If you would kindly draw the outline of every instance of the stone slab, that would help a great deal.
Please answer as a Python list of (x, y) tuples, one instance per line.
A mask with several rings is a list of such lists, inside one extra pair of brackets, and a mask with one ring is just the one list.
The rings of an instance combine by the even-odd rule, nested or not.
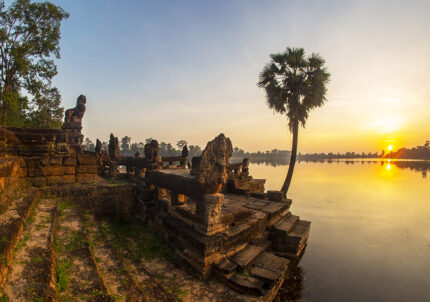
[(252, 266), (250, 269), (250, 273), (251, 273), (253, 277), (260, 279), (261, 279), (266, 282), (272, 283), (274, 282), (282, 276), (282, 273), (278, 271), (275, 271), (260, 267), (256, 266)]
[(228, 284), (235, 289), (241, 292), (246, 294), (250, 294), (259, 296), (263, 295), (263, 290), (264, 282), (255, 278), (248, 276), (244, 276), (235, 274), (230, 280)]
[(238, 266), (234, 263), (231, 261), (227, 259), (224, 259), (224, 260), (220, 262), (215, 265), (215, 268), (224, 274), (229, 274), (236, 271)]
[(273, 226), (273, 230), (277, 237), (278, 236), (288, 236), (289, 233), (293, 228), (299, 219), (299, 216), (294, 215), (290, 214), (285, 216)]
[(253, 245), (248, 245), (246, 248), (232, 256), (230, 259), (244, 270), (248, 268), (259, 255), (264, 252), (264, 248)]
[(254, 266), (270, 270), (277, 272), (284, 272), (288, 267), (289, 261), (286, 259), (277, 256), (271, 253), (267, 252), (263, 252), (255, 261)]

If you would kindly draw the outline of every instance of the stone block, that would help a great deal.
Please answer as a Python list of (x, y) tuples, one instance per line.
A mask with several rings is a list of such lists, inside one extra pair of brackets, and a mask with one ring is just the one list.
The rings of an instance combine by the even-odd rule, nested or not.
[(40, 160), (40, 164), (43, 166), (61, 166), (62, 164), (62, 160), (61, 156), (52, 156), (50, 157), (42, 157)]
[(77, 161), (78, 165), (85, 165), (96, 166), (97, 162), (97, 159), (95, 154), (89, 154), (83, 153), (85, 154), (78, 154), (77, 157)]
[(27, 176), (30, 177), (38, 177), (43, 176), (42, 170), (39, 168), (28, 168), (27, 171)]
[(63, 169), (63, 173), (66, 175), (75, 175), (76, 171), (75, 166), (63, 166), (62, 169)]
[(18, 171), (17, 176), (22, 178), (23, 177), (27, 177), (27, 173), (28, 173), (26, 168), (19, 168)]
[(270, 190), (266, 192), (269, 200), (272, 201), (277, 201), (279, 202), (284, 200), (284, 193), (281, 191)]
[(74, 174), (72, 175), (65, 175), (61, 176), (61, 183), (66, 184), (68, 184), (75, 183), (76, 179), (75, 175)]
[(60, 176), (49, 176), (47, 177), (46, 178), (46, 184), (49, 185), (53, 185), (60, 184), (62, 181), (62, 177)]
[(76, 167), (76, 171), (77, 173), (88, 174), (97, 174), (97, 166), (95, 165), (91, 165), (93, 166), (88, 165), (84, 166), (79, 165)]
[(76, 156), (63, 156), (62, 158), (62, 162), (63, 166), (75, 166), (76, 164)]
[(26, 158), (25, 160), (27, 168), (30, 169), (36, 169), (41, 167), (40, 159), (38, 158)]
[(41, 167), (42, 175), (45, 176), (61, 176), (64, 174), (62, 166), (43, 166)]
[(33, 186), (40, 187), (46, 186), (47, 182), (45, 177), (34, 177), (31, 179)]

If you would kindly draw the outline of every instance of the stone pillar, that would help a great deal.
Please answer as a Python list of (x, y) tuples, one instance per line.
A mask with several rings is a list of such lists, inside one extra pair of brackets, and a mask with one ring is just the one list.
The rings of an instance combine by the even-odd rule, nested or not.
[(208, 235), (216, 233), (220, 227), (221, 211), (221, 206), (224, 200), (224, 195), (220, 193), (213, 194), (205, 194), (203, 200), (197, 201), (196, 214), (201, 225), (196, 226), (198, 231), (202, 232)]

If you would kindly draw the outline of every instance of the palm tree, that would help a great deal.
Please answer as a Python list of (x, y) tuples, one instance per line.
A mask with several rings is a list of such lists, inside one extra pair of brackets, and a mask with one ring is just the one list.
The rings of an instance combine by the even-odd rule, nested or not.
[(266, 92), (267, 103), (270, 109), (282, 114), (286, 114), (289, 122), (289, 129), (293, 134), (291, 157), (288, 172), (284, 183), (281, 190), (286, 196), (290, 185), (296, 160), (299, 124), (304, 127), (311, 109), (322, 106), (326, 100), (326, 85), (329, 81), (330, 75), (324, 65), (325, 61), (319, 54), (315, 54), (305, 57), (305, 52), (303, 48), (287, 48), (285, 52), (270, 55), (271, 60), (263, 69), (259, 76), (258, 86), (264, 88)]

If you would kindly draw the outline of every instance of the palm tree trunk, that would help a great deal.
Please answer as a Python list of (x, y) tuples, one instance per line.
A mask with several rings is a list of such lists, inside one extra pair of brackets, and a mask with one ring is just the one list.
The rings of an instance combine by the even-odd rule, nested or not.
[(288, 172), (284, 183), (281, 190), (284, 194), (284, 197), (286, 197), (288, 191), (291, 183), (292, 178), (296, 160), (297, 152), (298, 138), (298, 134), (299, 122), (295, 120), (293, 127), (293, 138), (291, 154)]

